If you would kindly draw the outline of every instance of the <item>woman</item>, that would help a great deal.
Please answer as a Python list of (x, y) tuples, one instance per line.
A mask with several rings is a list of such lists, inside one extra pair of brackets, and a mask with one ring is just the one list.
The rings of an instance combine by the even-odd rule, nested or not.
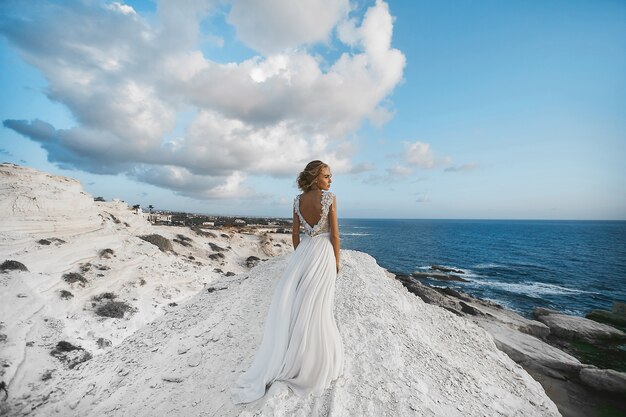
[[(303, 396), (309, 394), (320, 395), (343, 371), (343, 344), (333, 315), (334, 305), (335, 282), (339, 269), (340, 248), (335, 196), (328, 191), (332, 182), (330, 168), (322, 162), (316, 160), (309, 163), (298, 177), (298, 187), (304, 192), (294, 198), (292, 240), (295, 249), (282, 276), (276, 285), (266, 319), (262, 341), (248, 370), (241, 375), (230, 391), (235, 404), (248, 403), (262, 397), (273, 381), (282, 380), (297, 394)], [(300, 225), (304, 228), (305, 235), (300, 242)]]

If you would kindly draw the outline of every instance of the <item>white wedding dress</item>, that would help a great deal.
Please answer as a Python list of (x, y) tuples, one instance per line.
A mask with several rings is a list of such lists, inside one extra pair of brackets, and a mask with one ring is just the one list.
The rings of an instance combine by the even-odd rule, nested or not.
[(322, 195), (322, 215), (318, 223), (312, 227), (305, 221), (300, 211), (300, 195), (294, 199), (294, 210), (304, 228), (305, 235), (295, 250), (274, 290), (266, 318), (262, 341), (248, 370), (242, 373), (230, 391), (234, 404), (248, 403), (264, 396), (267, 387), (277, 380), (283, 381), (298, 395), (319, 395), (338, 377), (343, 373), (344, 353), (342, 341), (334, 317), (334, 302), (336, 273), (336, 261), (329, 234), (328, 214), (334, 195), (325, 191)]

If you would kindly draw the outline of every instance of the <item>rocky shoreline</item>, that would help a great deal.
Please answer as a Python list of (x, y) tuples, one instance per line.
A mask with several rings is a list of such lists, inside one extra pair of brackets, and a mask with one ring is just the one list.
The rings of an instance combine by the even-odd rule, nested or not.
[[(410, 291), (428, 304), (438, 306), (458, 316), (464, 317), (486, 330), (494, 339), (496, 346), (522, 367), (541, 384), (548, 395), (555, 403), (563, 417), (593, 417), (626, 415), (626, 403), (623, 399), (626, 394), (626, 373), (620, 366), (626, 366), (621, 360), (626, 354), (622, 349), (626, 341), (626, 335), (619, 325), (624, 319), (624, 303), (615, 303), (613, 312), (596, 310), (588, 315), (593, 318), (601, 317), (603, 323), (589, 318), (566, 315), (560, 312), (543, 308), (534, 308), (533, 319), (528, 319), (493, 302), (476, 298), (448, 287), (443, 288), (431, 287), (420, 282), (420, 278), (433, 278), (448, 281), (461, 281), (461, 272), (434, 266), (428, 271), (410, 275), (390, 273)], [(618, 357), (617, 370), (603, 368), (588, 352), (595, 351), (600, 358), (608, 351), (617, 351)]]

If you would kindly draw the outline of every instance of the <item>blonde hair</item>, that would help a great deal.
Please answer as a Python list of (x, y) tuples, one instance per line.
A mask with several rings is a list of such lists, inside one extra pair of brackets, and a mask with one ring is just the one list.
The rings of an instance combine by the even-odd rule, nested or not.
[(303, 171), (298, 174), (297, 181), (298, 188), (305, 192), (310, 191), (315, 180), (319, 176), (321, 169), (329, 166), (323, 162), (319, 160), (315, 160), (308, 163)]

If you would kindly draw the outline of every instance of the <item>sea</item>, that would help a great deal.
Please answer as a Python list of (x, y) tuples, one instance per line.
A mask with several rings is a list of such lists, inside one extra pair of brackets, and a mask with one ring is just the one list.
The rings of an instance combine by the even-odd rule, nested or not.
[(463, 271), (462, 277), (470, 282), (443, 281), (432, 279), (421, 280), (426, 284), (439, 287), (450, 287), (480, 298), (494, 301), (530, 319), (533, 307), (543, 307), (582, 317), (593, 309), (611, 310), (614, 301), (626, 302), (626, 221), (451, 220), (381, 219), (339, 219), (341, 248), (366, 252), (375, 258), (378, 264), (392, 272), (405, 274), (428, 271), (432, 265), (445, 266)]

